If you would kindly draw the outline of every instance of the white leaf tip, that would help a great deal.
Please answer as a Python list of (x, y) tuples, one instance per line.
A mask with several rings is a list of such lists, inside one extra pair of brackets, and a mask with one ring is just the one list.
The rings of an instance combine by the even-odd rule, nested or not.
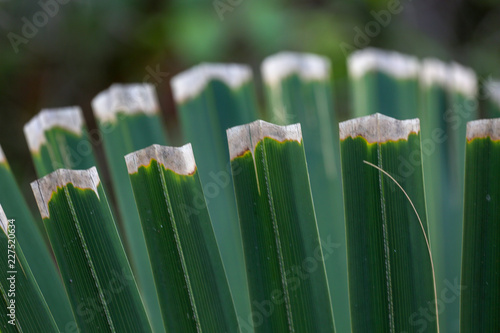
[(180, 175), (192, 175), (196, 170), (196, 165), (191, 144), (189, 143), (180, 147), (162, 146), (156, 144), (129, 154), (125, 156), (128, 172), (130, 174), (136, 173), (141, 166), (148, 166), (152, 159), (156, 161), (167, 169), (172, 171)]
[(491, 80), (491, 79), (485, 82), (485, 88), (489, 99), (499, 107), (500, 107), (500, 81), (498, 80)]
[(293, 74), (297, 74), (301, 78), (306, 81), (322, 81), (329, 80), (331, 63), (329, 59), (323, 56), (309, 53), (301, 53), (285, 51), (269, 56), (262, 61), (261, 70), (264, 81), (271, 86), (275, 85), (285, 78)]
[(492, 119), (483, 119), (479, 120), (471, 121), (467, 123), (466, 135), (468, 141), (472, 140), (476, 138), (484, 138), (488, 137), (494, 141), (500, 141), (500, 118), (494, 118)]
[(210, 81), (215, 80), (221, 81), (232, 89), (237, 89), (244, 84), (252, 80), (252, 69), (247, 65), (230, 63), (226, 64), (220, 63), (201, 63), (182, 72), (174, 76), (171, 81), (171, 85), (174, 99), (176, 103), (181, 104), (186, 101), (199, 95)]
[(340, 140), (344, 140), (348, 137), (356, 138), (360, 136), (366, 139), (368, 143), (383, 143), (389, 141), (407, 140), (411, 133), (420, 133), (420, 123), (418, 118), (406, 120), (400, 120), (377, 113), (368, 116), (357, 118), (342, 122), (339, 125), (339, 130)]
[(449, 65), (445, 62), (435, 58), (426, 58), (421, 61), (420, 82), (425, 86), (438, 85), (446, 89), (449, 85), (450, 77), (450, 70)]
[(6, 158), (4, 153), (0, 145), (0, 163), (4, 163), (6, 162)]
[(77, 106), (72, 106), (68, 107), (43, 109), (27, 123), (24, 125), (24, 133), (31, 153), (38, 152), (41, 146), (47, 142), (45, 135), (45, 132), (56, 127), (58, 127), (80, 136), (82, 135), (82, 129), (84, 125), (84, 121), (81, 108)]
[(477, 82), (477, 78), (476, 73), (472, 69), (459, 64), (455, 62), (450, 64), (450, 89), (454, 91), (462, 94), (470, 98), (474, 98), (477, 94), (478, 87)]
[(257, 120), (251, 123), (239, 126), (232, 127), (227, 130), (227, 137), (229, 146), (230, 158), (232, 160), (241, 155), (247, 151), (251, 151), (253, 153), (257, 144), (266, 137), (272, 138), (279, 142), (292, 141), (302, 142), (302, 133), (300, 123), (284, 126), (280, 126), (260, 120)]
[(9, 221), (8, 220), (1, 204), (0, 205), (0, 225), (3, 231), (7, 236), (8, 233), (8, 225)]
[(420, 65), (418, 60), (416, 57), (393, 51), (388, 51), (371, 47), (353, 52), (348, 59), (348, 65), (349, 75), (353, 78), (359, 78), (372, 71), (379, 71), (398, 79), (404, 79), (417, 78)]
[(448, 64), (440, 60), (432, 58), (427, 58), (422, 61), (420, 80), (424, 86), (438, 85), (443, 87), (452, 92), (457, 92), (473, 99), (477, 94), (478, 89), (476, 73), (471, 69), (454, 62)]
[(131, 84), (113, 84), (107, 89), (99, 93), (92, 101), (92, 108), (97, 119), (101, 122), (116, 122), (117, 113), (122, 112), (126, 114), (136, 114), (140, 113), (149, 114), (156, 114), (159, 110), (159, 104), (154, 85), (147, 83), (135, 83)]
[(31, 183), (31, 187), (35, 197), (42, 218), (49, 218), (48, 204), (52, 197), (53, 193), (57, 192), (58, 188), (62, 188), (70, 183), (76, 188), (85, 189), (90, 189), (95, 192), (98, 197), (99, 197), (98, 189), (97, 188), (100, 182), (99, 176), (96, 167), (93, 167), (87, 170), (77, 170), (59, 169)]

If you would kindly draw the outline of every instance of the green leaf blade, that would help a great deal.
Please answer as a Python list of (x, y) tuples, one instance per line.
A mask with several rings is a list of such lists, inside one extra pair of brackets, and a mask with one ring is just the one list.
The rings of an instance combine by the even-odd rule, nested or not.
[[(465, 137), (465, 125), (467, 121), (475, 118), (477, 114), (477, 85), (475, 72), (456, 63), (445, 63), (437, 59), (427, 58), (422, 61), (420, 80), (421, 86), (421, 95), (422, 145), (425, 185), (430, 231), (430, 235), (436, 272), (437, 294), (445, 294), (450, 288), (450, 283), (460, 286), (460, 257), (456, 255), (461, 250), (462, 232), (463, 196)], [(448, 331), (459, 332), (459, 297), (446, 297), (446, 311), (441, 311), (440, 326), (441, 331)], [(406, 162), (407, 168), (412, 168), (411, 163)]]
[(2, 190), (0, 192), (0, 203), (9, 217), (16, 219), (16, 236), (21, 244), (30, 244), (24, 248), (24, 255), (40, 288), (42, 293), (52, 312), (60, 330), (63, 331), (67, 323), (73, 322), (74, 318), (70, 308), (69, 300), (66, 294), (58, 271), (49, 248), (44, 239), (42, 232), (45, 233), (42, 225), (37, 225), (37, 222), (32, 215), (24, 198), (17, 184), (11, 169), (7, 161), (3, 156), (3, 153), (0, 146), (0, 182)]
[(0, 259), (0, 265), (1, 269), (0, 276), (0, 286), (1, 302), (6, 312), (1, 316), (0, 323), (0, 331), (5, 332), (59, 332), (58, 327), (30, 269), (21, 247), (21, 244), (15, 236), (18, 231), (15, 221), (10, 222), (7, 218), (1, 204), (0, 207), (0, 222), (1, 226), (0, 237), (0, 244), (2, 248), (8, 250)]
[(416, 57), (411, 56), (392, 51), (388, 51), (369, 47), (352, 53), (348, 59), (348, 68), (352, 93), (351, 97), (354, 117), (366, 116), (371, 114), (380, 113), (400, 119), (408, 119), (418, 115), (418, 81), (419, 63)]
[(215, 236), (203, 196), (203, 192), (190, 145), (177, 148), (154, 145), (143, 150), (130, 154), (126, 158), (147, 244), (156, 282), (166, 330), (170, 332), (193, 332), (204, 331), (235, 332), (239, 331), (234, 305), (225, 274)]
[[(422, 59), (420, 79), (420, 96), (421, 100), (420, 107), (421, 133), (423, 158), (422, 162), (424, 171), (425, 190), (430, 238), (435, 269), (437, 293), (439, 294), (448, 288), (447, 281), (459, 281), (455, 270), (450, 268), (456, 260), (456, 249), (449, 244), (454, 242), (460, 230), (456, 226), (457, 220), (450, 217), (453, 210), (450, 206), (450, 169), (455, 167), (449, 160), (449, 150), (450, 142), (448, 132), (448, 122), (445, 116), (450, 108), (449, 88), (451, 73), (450, 65), (440, 60), (432, 58)], [(457, 312), (458, 297), (450, 300), (446, 304), (446, 311), (442, 311), (440, 318), (440, 330), (444, 332), (451, 331), (458, 331), (457, 322), (458, 310)], [(404, 162), (406, 170), (412, 170), (414, 166), (408, 161)]]
[(226, 133), (227, 128), (256, 120), (257, 106), (251, 67), (239, 64), (225, 64), (203, 63), (176, 75), (171, 82), (172, 89), (180, 120), (184, 141), (191, 142), (199, 169), (199, 176), (203, 185), (206, 200), (219, 246), (238, 315), (245, 318), (251, 315), (245, 272), (243, 251), (240, 231), (238, 227), (236, 207), (232, 185), (229, 156)]
[(466, 160), (465, 171), (465, 197), (462, 258), (462, 273), (460, 301), (460, 332), (494, 332), (500, 330), (500, 320), (498, 316), (500, 305), (500, 286), (497, 279), (500, 274), (500, 249), (498, 245), (500, 240), (500, 183), (497, 172), (500, 168), (500, 118), (468, 122), (467, 126)]
[[(274, 231), (270, 215), (260, 213), (267, 208), (269, 204), (266, 196), (260, 195), (258, 182), (265, 182), (265, 177), (262, 172), (257, 176), (253, 157), (250, 150), (232, 161), (234, 185), (238, 207), (238, 215), (248, 217), (240, 222), (241, 231), (243, 239), (245, 258), (246, 263), (257, 263), (261, 273), (257, 272), (253, 273), (247, 270), (251, 300), (253, 305), (260, 304), (268, 305), (269, 311), (273, 307), (273, 312), (261, 314), (260, 320), (250, 317), (242, 318), (244, 327), (249, 327), (255, 320), (256, 332), (265, 332), (267, 327), (268, 332), (287, 331), (288, 325), (286, 307), (281, 305), (284, 301), (283, 287), (279, 279), (281, 275), (278, 257), (267, 255), (278, 253), (276, 246)], [(243, 203), (254, 202), (254, 206)], [(263, 325), (264, 317), (267, 323)]]
[(123, 159), (125, 155), (153, 144), (166, 144), (166, 135), (162, 125), (162, 120), (154, 86), (150, 84), (113, 84), (111, 87), (97, 95), (92, 102), (93, 109), (102, 137), (106, 160), (111, 171), (110, 174), (121, 222), (121, 233), (128, 256), (136, 278), (155, 332), (162, 332), (163, 326), (158, 299), (146, 246), (140, 223), (140, 218), (135, 203), (133, 193), (128, 176), (127, 168)]
[(322, 56), (306, 53), (280, 52), (265, 59), (260, 67), (265, 82), (269, 108), (269, 117), (273, 122), (284, 125), (296, 122), (300, 123), (305, 142), (305, 150), (320, 238), (338, 245), (325, 261), (337, 331), (350, 332), (350, 317), (348, 303), (347, 267), (345, 241), (345, 228), (342, 205), (342, 195), (340, 171), (340, 161), (337, 123), (333, 111), (332, 87), (330, 81), (330, 60)]
[(290, 331), (313, 332), (334, 332), (334, 325), (328, 286), (321, 247), (310, 190), (302, 138), (299, 125), (281, 127), (260, 121), (229, 129), (228, 136), (233, 174), (233, 178), (247, 266), (250, 294), (253, 312), (249, 320), (253, 319), (256, 332)]
[[(428, 232), (423, 185), (418, 119), (401, 122), (378, 114), (372, 116), (354, 119), (340, 124), (342, 167), (345, 207), (349, 276), (349, 290), (353, 332), (382, 331), (406, 331), (411, 332), (421, 327), (430, 332), (437, 332), (436, 318), (433, 314), (430, 321), (426, 318), (422, 321), (421, 308), (436, 313), (435, 300), (434, 275), (428, 242)], [(409, 158), (413, 154), (418, 157), (414, 172), (406, 175), (400, 168), (400, 158)], [(403, 187), (404, 193), (397, 185), (395, 181)], [(387, 177), (386, 172), (394, 178)]]
[(150, 332), (151, 328), (121, 242), (95, 167), (84, 171), (74, 171), (61, 169), (33, 183), (32, 187), (51, 243), (69, 296), (78, 327), (83, 331), (139, 331)]
[(60, 168), (75, 169), (87, 169), (96, 165), (95, 159), (84, 121), (81, 109), (78, 107), (66, 107), (68, 108), (46, 109), (42, 110), (39, 114), (32, 118), (24, 127), (24, 131), (36, 170), (39, 177), (42, 177)]
[(485, 103), (486, 117), (489, 118), (496, 118), (500, 117), (500, 81), (496, 80), (489, 79), (484, 85), (484, 92), (487, 96)]

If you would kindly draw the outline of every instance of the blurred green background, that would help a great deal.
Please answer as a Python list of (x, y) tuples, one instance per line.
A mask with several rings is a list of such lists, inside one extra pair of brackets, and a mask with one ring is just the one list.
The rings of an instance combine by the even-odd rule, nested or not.
[[(369, 45), (422, 56), (435, 56), (445, 60), (454, 59), (475, 69), (481, 77), (499, 76), (500, 36), (500, 5), (494, 0), (463, 1), (459, 0), (366, 1), (296, 1), (234, 0), (206, 1), (186, 0), (164, 1), (128, 0), (62, 0), (18, 1), (0, 0), (0, 142), (27, 197), (33, 203), (28, 184), (36, 178), (22, 130), (24, 124), (42, 108), (78, 105), (82, 107), (90, 131), (96, 127), (90, 107), (91, 98), (114, 82), (150, 82), (156, 84), (171, 143), (178, 145), (183, 143), (178, 131), (176, 112), (172, 101), (169, 80), (175, 74), (202, 61), (248, 63), (254, 67), (256, 78), (261, 60), (266, 56), (282, 50), (303, 51), (323, 54), (332, 58), (337, 119), (344, 120), (349, 112), (344, 51)], [(262, 106), (261, 85), (257, 85)], [(96, 148), (99, 156), (103, 153), (98, 144)]]

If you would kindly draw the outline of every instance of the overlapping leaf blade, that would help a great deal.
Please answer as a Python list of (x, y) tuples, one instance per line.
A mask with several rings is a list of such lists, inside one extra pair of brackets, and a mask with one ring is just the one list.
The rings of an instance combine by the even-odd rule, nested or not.
[(122, 224), (122, 237), (148, 313), (155, 331), (161, 332), (163, 325), (155, 286), (144, 237), (141, 228), (139, 215), (135, 204), (126, 166), (124, 160), (124, 156), (132, 152), (149, 146), (153, 144), (166, 144), (166, 137), (162, 124), (162, 120), (154, 86), (147, 84), (137, 84), (121, 85), (115, 84), (95, 97), (92, 104), (97, 123), (102, 137), (106, 160), (110, 170), (111, 179)]
[[(420, 80), (421, 86), (421, 94), (420, 117), (422, 121), (422, 149), (426, 198), (430, 231), (430, 238), (435, 266), (437, 294), (447, 293), (450, 283), (459, 284), (460, 276), (460, 261), (456, 254), (460, 250), (461, 232), (461, 185), (464, 176), (457, 176), (463, 173), (459, 165), (464, 163), (456, 153), (462, 149), (461, 137), (466, 119), (474, 114), (475, 108), (473, 99), (460, 102), (456, 97), (471, 89), (463, 89), (474, 85), (475, 78), (468, 75), (466, 69), (456, 64), (448, 64), (436, 59), (424, 59), (422, 63)], [(446, 311), (442, 311), (440, 322), (441, 330), (458, 332), (459, 297), (446, 297)], [(414, 169), (410, 162), (406, 161), (404, 169), (409, 170)], [(466, 95), (474, 94), (469, 91)]]
[(48, 109), (44, 109), (28, 123), (24, 126), (24, 131), (36, 170), (39, 177), (42, 177), (60, 168), (75, 169), (87, 169), (96, 165), (91, 143), (89, 138), (80, 107), (66, 107), (68, 108)]
[(29, 245), (24, 247), (24, 255), (40, 288), (40, 289), (52, 312), (60, 330), (64, 330), (66, 324), (75, 320), (69, 306), (69, 301), (66, 294), (59, 274), (51, 253), (43, 237), (42, 232), (45, 232), (43, 226), (39, 227), (31, 213), (23, 197), (8, 163), (3, 154), (0, 147), (0, 202), (9, 218), (16, 219), (16, 238), (23, 244)]
[(323, 250), (329, 256), (334, 249), (328, 245), (323, 249), (319, 238), (311, 194), (300, 125), (293, 125), (282, 127), (261, 121), (257, 121), (246, 125), (235, 127), (228, 130), (228, 137), (234, 185), (246, 261), (252, 310), (252, 315), (242, 321), (243, 331), (253, 322), (256, 332), (334, 332), (334, 323), (324, 263)]
[[(438, 332), (436, 309), (436, 298), (431, 253), (429, 246), (421, 161), (419, 119), (400, 121), (378, 114), (340, 123), (342, 170), (346, 224), (350, 303), (353, 332), (414, 332), (421, 330), (428, 332)], [(400, 167), (401, 159), (409, 159), (412, 154), (417, 156), (413, 172), (404, 174)], [(427, 317), (422, 316), (420, 309), (428, 310), (431, 314)]]
[(88, 170), (77, 171), (60, 169), (32, 183), (32, 188), (68, 294), (78, 329), (85, 332), (151, 332), (151, 328), (129, 264), (115, 225), (104, 191), (94, 167)]
[[(446, 193), (443, 197), (446, 214), (440, 223), (443, 223), (442, 234), (438, 235), (443, 246), (445, 258), (445, 277), (438, 278), (441, 288), (445, 288), (442, 281), (460, 281), (461, 271), (461, 261), (458, 255), (462, 248), (462, 226), (464, 208), (463, 204), (464, 188), (464, 181), (466, 134), (466, 125), (468, 121), (476, 119), (478, 114), (477, 89), (477, 80), (476, 75), (472, 69), (464, 67), (456, 63), (450, 65), (449, 84), (449, 105), (443, 116), (446, 125), (447, 145), (446, 167), (447, 185)], [(459, 303), (458, 298), (446, 305), (448, 310), (443, 314), (451, 330), (458, 331), (459, 321)]]
[(256, 119), (256, 100), (251, 70), (247, 65), (231, 64), (216, 64), (206, 63), (194, 67), (175, 76), (171, 82), (174, 98), (176, 103), (185, 143), (191, 141), (199, 170), (199, 175), (203, 186), (207, 204), (213, 223), (214, 229), (228, 277), (238, 315), (246, 317), (250, 314), (250, 306), (245, 282), (246, 278), (241, 241), (241, 236), (238, 226), (236, 208), (232, 186), (228, 148), (227, 149), (226, 128), (247, 123)]
[(0, 317), (0, 332), (59, 332), (58, 328), (49, 308), (41, 292), (33, 275), (21, 248), (21, 244), (15, 236), (18, 232), (16, 223), (12, 220), (8, 220), (1, 205), (0, 206), (0, 222), (1, 226), (0, 237), (0, 247), (6, 251), (0, 258), (0, 293), (2, 307), (4, 312)]
[(336, 329), (341, 332), (350, 332), (350, 319), (348, 303), (347, 270), (344, 221), (340, 169), (340, 161), (337, 122), (333, 114), (332, 88), (330, 82), (330, 61), (326, 58), (318, 55), (287, 52), (282, 52), (264, 59), (261, 69), (267, 90), (270, 118), (273, 122), (285, 125), (295, 122), (299, 122), (306, 142), (305, 149), (312, 193), (320, 237), (325, 241), (332, 242), (337, 245), (334, 252), (325, 261), (333, 308), (336, 320)]
[(467, 126), (467, 141), (466, 148), (464, 218), (463, 237), (461, 294), (460, 301), (460, 331), (464, 333), (471, 332), (498, 332), (500, 328), (500, 280), (500, 180), (499, 176), (500, 164), (500, 117), (489, 120), (481, 120), (469, 122)]
[(365, 116), (376, 113), (380, 113), (400, 119), (407, 119), (418, 115), (418, 76), (419, 64), (417, 58), (408, 55), (372, 48), (366, 48), (352, 53), (348, 59), (348, 65), (351, 89), (351, 99), (353, 107), (353, 116), (358, 117)]
[(485, 105), (486, 117), (491, 118), (495, 118), (500, 117), (500, 81), (496, 80), (488, 80), (483, 86), (485, 97), (486, 95)]
[(203, 191), (190, 144), (179, 148), (155, 145), (125, 156), (131, 180), (153, 269), (165, 326), (166, 332), (239, 332), (238, 323), (234, 305), (210, 219), (203, 195)]

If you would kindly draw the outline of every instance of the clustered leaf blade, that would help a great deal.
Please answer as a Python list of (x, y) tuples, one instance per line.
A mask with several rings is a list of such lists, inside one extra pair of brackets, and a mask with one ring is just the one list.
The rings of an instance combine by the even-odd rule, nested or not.
[(24, 130), (25, 136), (28, 143), (37, 174), (42, 177), (60, 168), (75, 169), (86, 169), (96, 165), (91, 142), (84, 121), (81, 109), (78, 107), (66, 107), (68, 108), (46, 109), (42, 110), (39, 114), (34, 117), (25, 125)]
[(409, 55), (369, 47), (352, 53), (348, 59), (348, 67), (351, 91), (351, 99), (353, 107), (353, 116), (358, 117), (365, 116), (376, 113), (380, 113), (400, 119), (405, 119), (416, 117), (418, 112), (418, 81), (419, 63), (417, 58)]
[(7, 160), (2, 158), (3, 154), (0, 146), (0, 203), (9, 217), (15, 219), (16, 227), (16, 238), (20, 243), (30, 245), (24, 247), (24, 254), (41, 291), (52, 312), (60, 330), (64, 330), (67, 323), (74, 321), (73, 315), (70, 308), (69, 301), (65, 292), (61, 279), (49, 248), (44, 239), (44, 235), (45, 231), (42, 224), (38, 225), (23, 197)]
[(500, 330), (500, 319), (498, 315), (500, 308), (500, 286), (499, 282), (500, 270), (500, 180), (498, 171), (500, 170), (500, 117), (496, 119), (472, 121), (467, 124), (467, 133), (465, 175), (464, 223), (463, 230), (462, 266), (461, 295), (460, 299), (460, 331), (465, 333), (470, 332), (496, 332)]
[[(378, 114), (340, 123), (342, 171), (346, 225), (350, 303), (353, 332), (396, 332), (423, 329), (427, 332), (438, 332), (436, 300), (433, 265), (429, 245), (421, 160), (419, 119), (400, 121)], [(416, 155), (413, 171), (407, 174), (400, 169), (400, 159), (409, 159), (412, 154)], [(429, 316), (423, 317), (421, 310)]]
[(184, 141), (192, 143), (199, 170), (199, 174), (207, 200), (207, 204), (213, 223), (214, 229), (228, 277), (238, 315), (246, 317), (250, 314), (250, 304), (248, 295), (240, 231), (238, 227), (236, 207), (232, 185), (226, 135), (226, 128), (254, 121), (257, 116), (257, 104), (251, 68), (246, 65), (234, 64), (202, 63), (176, 75), (171, 81), (172, 90), (178, 113)]
[(239, 328), (234, 305), (210, 219), (203, 195), (203, 191), (190, 144), (178, 148), (154, 145), (126, 156), (127, 163), (133, 188), (152, 265), (162, 311), (165, 330), (169, 332), (239, 332)]
[(284, 125), (296, 122), (300, 122), (303, 135), (306, 142), (305, 150), (319, 232), (321, 239), (339, 245), (325, 263), (337, 330), (343, 332), (350, 332), (350, 317), (348, 303), (348, 292), (346, 250), (345, 243), (345, 228), (342, 205), (342, 195), (340, 169), (340, 162), (337, 121), (333, 115), (332, 87), (330, 81), (330, 60), (322, 56), (306, 53), (281, 52), (264, 59), (261, 69), (269, 104), (269, 118), (275, 123)]
[(282, 127), (261, 121), (257, 121), (246, 125), (235, 127), (228, 130), (228, 137), (234, 185), (244, 249), (252, 308), (252, 315), (242, 319), (242, 327), (247, 327), (253, 323), (256, 332), (334, 332), (334, 322), (324, 264), (323, 250), (331, 256), (332, 248), (322, 249), (318, 233), (311, 194), (300, 125), (293, 125)]
[(32, 188), (50, 240), (75, 317), (78, 329), (85, 332), (101, 331), (106, 332), (151, 332), (151, 328), (129, 264), (121, 242), (102, 186), (94, 166), (92, 169), (78, 171), (74, 170), (60, 169), (32, 183)]
[(4, 254), (0, 256), (0, 293), (2, 307), (4, 312), (0, 317), (0, 332), (58, 332), (59, 330), (50, 310), (40, 290), (33, 274), (21, 248), (21, 244), (15, 236), (17, 226), (14, 220), (9, 222), (2, 207), (0, 204), (0, 223), (1, 227), (0, 236), (0, 244), (1, 248), (6, 250)]
[(163, 327), (158, 299), (144, 237), (141, 228), (139, 215), (135, 203), (133, 193), (128, 176), (127, 168), (123, 159), (125, 155), (153, 144), (166, 144), (166, 134), (162, 126), (162, 120), (154, 86), (150, 84), (129, 84), (125, 85), (115, 84), (99, 94), (92, 100), (92, 105), (102, 139), (106, 160), (109, 168), (118, 210), (121, 222), (122, 239), (132, 267), (151, 322), (155, 331), (161, 331)]

